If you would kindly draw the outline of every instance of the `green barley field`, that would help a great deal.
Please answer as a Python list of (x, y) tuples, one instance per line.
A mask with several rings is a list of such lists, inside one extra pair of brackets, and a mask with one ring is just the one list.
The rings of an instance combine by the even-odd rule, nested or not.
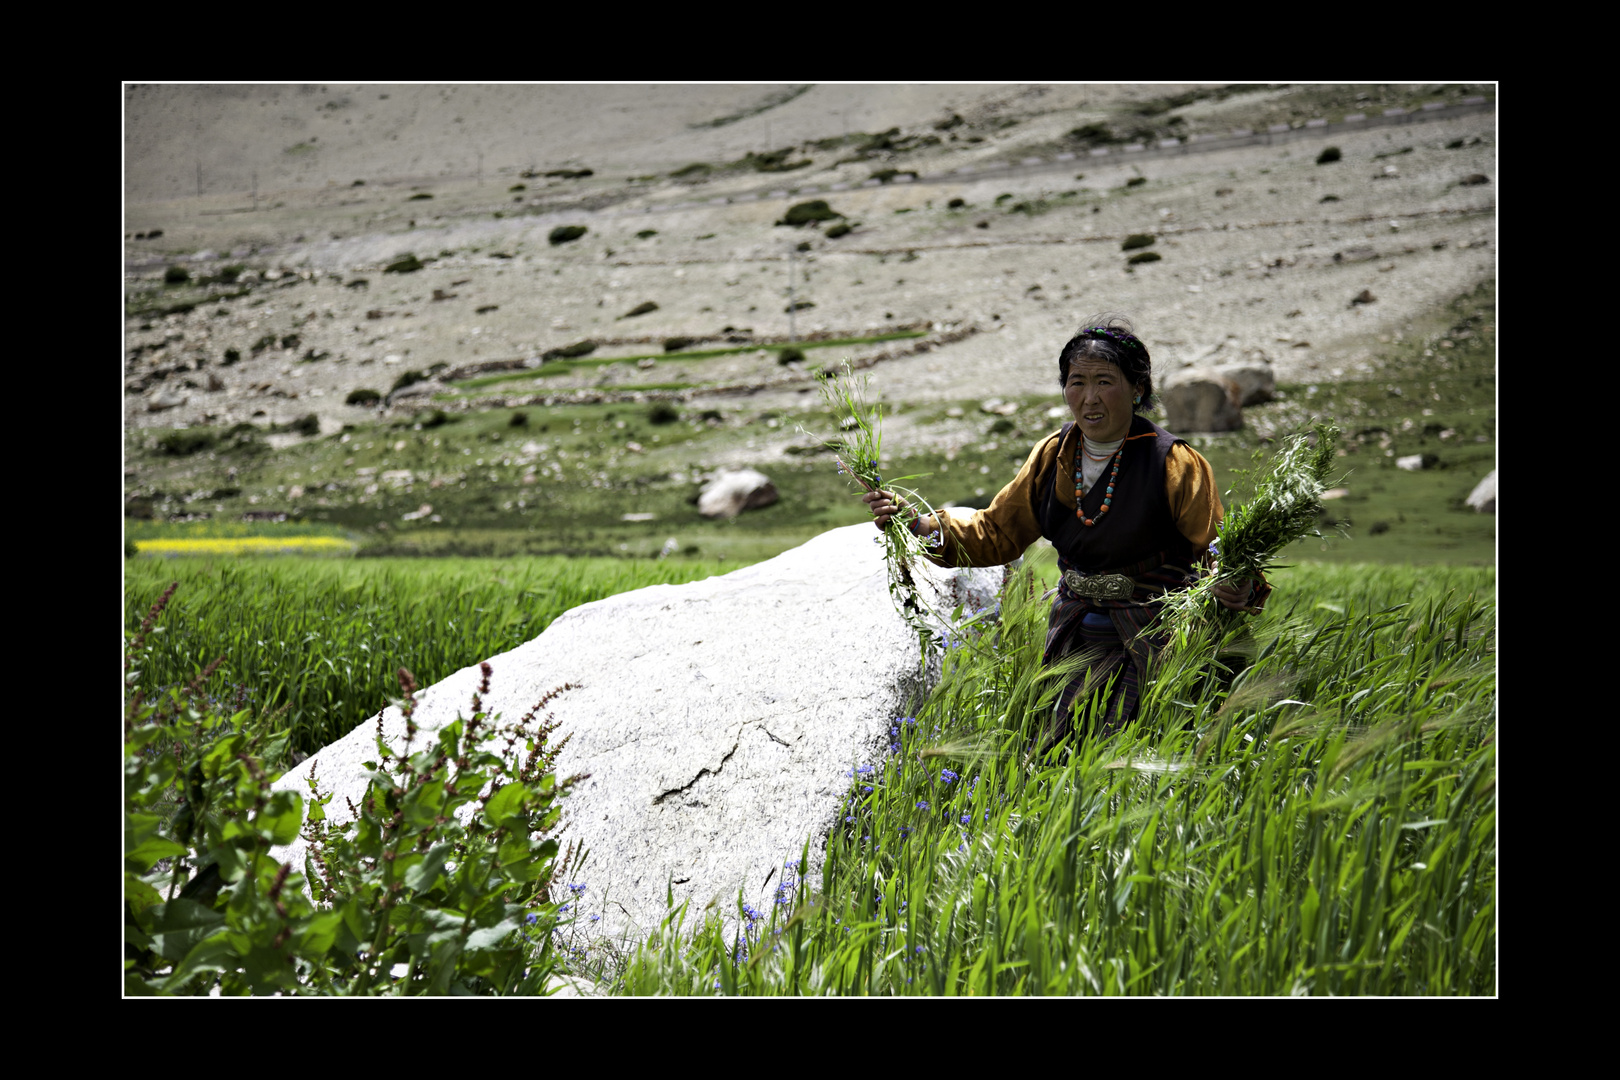
[[(1033, 554), (1004, 597), (1000, 621), (950, 651), (938, 687), (891, 726), (891, 751), (852, 774), (816, 887), (791, 863), (769, 910), (677, 911), (636, 951), (574, 954), (573, 970), (611, 993), (639, 995), (1024, 995), (1484, 995), (1495, 994), (1495, 569), (1306, 562), (1279, 572), (1269, 612), (1226, 642), (1197, 641), (1162, 665), (1136, 724), (1121, 734), (1038, 751), (1056, 684), (1038, 665), (1046, 605), (1038, 599), (1053, 574), (1049, 555)], [(301, 748), (316, 749), (395, 694), (394, 669), (405, 665), (425, 684), (532, 637), (566, 608), (622, 590), (727, 572), (736, 565), (677, 560), (511, 559), (336, 560), (286, 556), (274, 559), (130, 559), (126, 565), (126, 627), (133, 631), (156, 596), (179, 583), (140, 684), (153, 689), (187, 678), (221, 655), (209, 693), (283, 716)]]

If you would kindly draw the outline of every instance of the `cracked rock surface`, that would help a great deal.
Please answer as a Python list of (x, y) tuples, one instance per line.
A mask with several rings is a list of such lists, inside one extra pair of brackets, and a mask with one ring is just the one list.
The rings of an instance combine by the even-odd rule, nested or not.
[[(677, 903), (690, 899), (693, 920), (717, 896), (721, 913), (731, 916), (739, 888), (747, 901), (764, 906), (768, 875), (811, 843), (809, 887), (819, 884), (822, 842), (847, 789), (846, 772), (885, 753), (887, 727), (920, 684), (919, 643), (890, 600), (883, 558), (871, 525), (834, 529), (769, 561), (696, 583), (652, 586), (580, 606), (557, 618), (538, 638), (488, 660), (494, 670), (485, 708), (509, 722), (524, 716), (546, 692), (567, 682), (575, 685), (547, 706), (571, 740), (558, 759), (558, 775), (591, 774), (565, 802), (563, 839), (589, 847), (588, 862), (569, 879), (590, 886), (581, 898), (579, 930), (586, 941), (603, 935), (632, 944), (659, 925), (669, 881)], [(362, 761), (375, 758), (375, 714), (311, 759), (322, 791), (335, 791), (334, 809), (360, 800), (366, 786)], [(991, 604), (1003, 581), (1003, 568), (949, 571), (926, 566), (916, 574), (931, 605), (940, 610)], [(480, 676), (475, 664), (420, 692), (415, 717), (426, 735), (467, 709)], [(398, 746), (405, 725), (397, 707), (383, 712), (385, 737)], [(305, 793), (306, 763), (277, 781), (277, 787)], [(302, 867), (302, 841), (276, 853)]]

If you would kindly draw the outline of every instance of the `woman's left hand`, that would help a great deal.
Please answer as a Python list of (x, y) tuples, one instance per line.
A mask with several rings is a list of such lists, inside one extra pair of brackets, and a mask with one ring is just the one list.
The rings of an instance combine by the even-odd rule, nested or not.
[(1251, 605), (1255, 590), (1255, 581), (1251, 579), (1242, 579), (1234, 581), (1216, 584), (1212, 589), (1213, 594), (1222, 605), (1228, 609), (1242, 612), (1252, 610)]

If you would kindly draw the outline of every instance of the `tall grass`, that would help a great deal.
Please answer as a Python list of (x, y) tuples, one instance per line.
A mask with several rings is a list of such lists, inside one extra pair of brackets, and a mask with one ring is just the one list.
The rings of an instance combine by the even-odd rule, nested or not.
[[(1039, 666), (1046, 611), (1030, 565), (1010, 585), (1000, 624), (948, 653), (941, 681), (914, 718), (897, 719), (884, 760), (854, 763), (847, 802), (827, 841), (820, 891), (804, 886), (808, 842), (768, 912), (739, 903), (736, 917), (679, 910), (629, 959), (615, 987), (636, 994), (1077, 994), (1090, 995), (1487, 994), (1495, 992), (1495, 705), (1493, 571), (1301, 566), (1281, 575), (1269, 615), (1216, 641), (1205, 634), (1164, 660), (1143, 694), (1140, 718), (1119, 735), (1034, 753), (1062, 677)], [(1107, 693), (1081, 704), (1080, 728)]]
[(338, 738), (397, 694), (396, 669), (405, 665), (423, 686), (532, 638), (570, 607), (647, 585), (689, 581), (729, 571), (735, 564), (689, 561), (539, 558), (498, 562), (470, 559), (353, 561), (292, 557), (273, 560), (128, 560), (125, 565), (125, 625), (133, 631), (169, 582), (180, 581), (163, 628), (150, 635), (151, 655), (138, 680), (150, 698), (163, 687), (187, 683), (219, 656), (225, 659), (205, 688), (223, 706), (285, 711), (278, 727), (291, 733), (293, 747), (307, 754)]

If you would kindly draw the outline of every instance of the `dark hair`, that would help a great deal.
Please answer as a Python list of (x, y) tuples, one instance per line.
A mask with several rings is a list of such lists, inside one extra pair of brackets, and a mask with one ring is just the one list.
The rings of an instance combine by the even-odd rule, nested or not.
[(1150, 356), (1147, 347), (1135, 335), (1130, 320), (1122, 315), (1106, 313), (1087, 320), (1078, 334), (1066, 343), (1059, 355), (1060, 387), (1065, 386), (1071, 364), (1080, 359), (1102, 360), (1117, 366), (1133, 387), (1140, 386), (1142, 399), (1134, 408), (1138, 412), (1150, 409), (1154, 403)]

